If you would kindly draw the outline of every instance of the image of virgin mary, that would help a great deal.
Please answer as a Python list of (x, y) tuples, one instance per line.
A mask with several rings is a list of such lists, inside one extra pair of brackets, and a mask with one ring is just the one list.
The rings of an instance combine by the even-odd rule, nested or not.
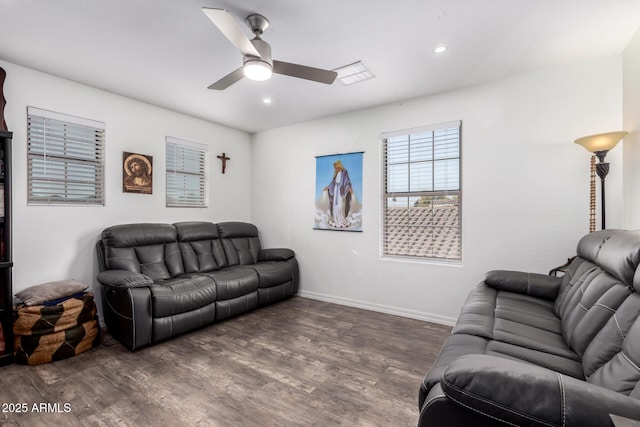
[(324, 188), (320, 197), (316, 203), (316, 228), (355, 230), (359, 230), (361, 226), (361, 207), (358, 201), (347, 170), (343, 165), (341, 161), (338, 160), (333, 163), (334, 172), (331, 182)]

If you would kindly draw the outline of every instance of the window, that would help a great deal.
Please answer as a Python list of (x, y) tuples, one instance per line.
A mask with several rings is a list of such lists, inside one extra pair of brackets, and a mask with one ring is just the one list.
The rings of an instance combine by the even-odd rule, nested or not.
[(28, 190), (28, 204), (69, 204), (104, 205), (104, 141), (105, 127), (104, 123), (31, 107), (27, 108), (28, 121), (28, 139), (27, 146), (28, 176), (27, 180)]
[(170, 137), (166, 137), (166, 207), (194, 207), (203, 208), (208, 206), (208, 192), (207, 188), (208, 178), (207, 174), (208, 166), (208, 147), (202, 144), (198, 144)]
[(461, 238), (460, 133), (461, 123), (457, 121), (426, 127), (382, 134), (384, 167), (383, 174), (383, 221), (382, 246), (383, 256), (396, 256), (438, 260), (461, 261)]

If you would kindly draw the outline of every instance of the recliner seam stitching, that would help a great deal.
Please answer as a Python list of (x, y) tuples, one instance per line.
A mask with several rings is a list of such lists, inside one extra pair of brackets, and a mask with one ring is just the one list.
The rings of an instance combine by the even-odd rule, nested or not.
[[(503, 405), (500, 405), (482, 397), (471, 393), (458, 387), (454, 384), (448, 381), (443, 373), (442, 381), (450, 387), (456, 390), (460, 393), (483, 402), (487, 404), (514, 414), (530, 420), (538, 422), (545, 425), (554, 426), (554, 424), (548, 422), (521, 412)], [(445, 392), (448, 397), (462, 405), (467, 407), (472, 410), (479, 412), (497, 420), (502, 421), (511, 425), (516, 425), (507, 421), (483, 412), (468, 406), (457, 400)]]
[(624, 341), (626, 338), (626, 337), (622, 330), (620, 326), (615, 312), (612, 316), (616, 324), (617, 329), (619, 334)]
[[(516, 427), (518, 427), (518, 424), (515, 424), (500, 418), (499, 417), (488, 414), (476, 408), (474, 408), (449, 395), (446, 395), (446, 397), (452, 400), (458, 404), (459, 405), (467, 409), (480, 414), (484, 416), (486, 416), (490, 418), (507, 424)], [(463, 394), (465, 394), (464, 391)]]
[(560, 374), (556, 373), (557, 377), (559, 381), (561, 394), (562, 406), (562, 427), (566, 426), (566, 409), (565, 390), (564, 383)]
[(640, 367), (633, 362), (624, 352), (624, 351), (621, 350), (620, 352), (625, 360), (627, 360), (634, 368), (640, 372)]

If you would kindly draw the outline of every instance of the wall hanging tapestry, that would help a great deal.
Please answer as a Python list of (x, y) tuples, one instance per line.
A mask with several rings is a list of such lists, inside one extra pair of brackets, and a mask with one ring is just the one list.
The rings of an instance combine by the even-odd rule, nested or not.
[(362, 231), (362, 208), (363, 152), (316, 156), (315, 218), (314, 229), (342, 231)]

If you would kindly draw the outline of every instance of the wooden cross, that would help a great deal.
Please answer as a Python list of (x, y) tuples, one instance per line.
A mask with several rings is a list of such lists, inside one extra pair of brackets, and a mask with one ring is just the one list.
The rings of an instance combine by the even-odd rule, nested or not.
[(219, 158), (222, 162), (222, 171), (223, 175), (225, 173), (227, 160), (230, 160), (230, 157), (228, 157), (227, 158), (226, 153), (223, 152), (222, 155), (218, 155), (217, 158)]

